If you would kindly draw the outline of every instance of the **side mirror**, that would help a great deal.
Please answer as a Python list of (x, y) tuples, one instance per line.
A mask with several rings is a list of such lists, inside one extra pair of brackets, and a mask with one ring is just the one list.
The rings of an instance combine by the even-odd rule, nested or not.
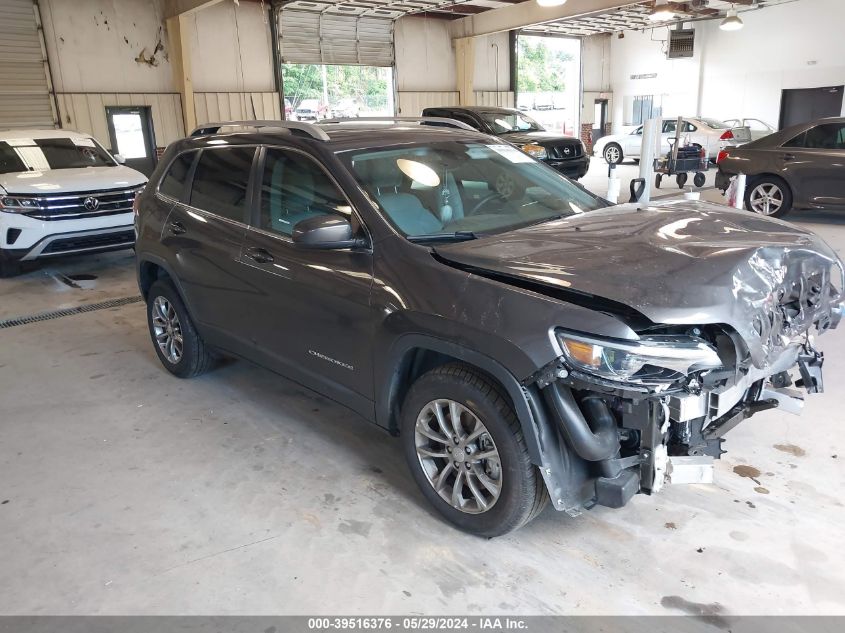
[(297, 246), (314, 249), (338, 249), (351, 248), (362, 245), (362, 240), (354, 238), (351, 224), (346, 218), (332, 214), (324, 214), (305, 219), (297, 223), (293, 228), (292, 239)]
[(125, 157), (121, 154), (117, 153), (118, 154), (113, 154), (113, 156), (116, 162), (121, 165), (124, 165), (126, 161)]

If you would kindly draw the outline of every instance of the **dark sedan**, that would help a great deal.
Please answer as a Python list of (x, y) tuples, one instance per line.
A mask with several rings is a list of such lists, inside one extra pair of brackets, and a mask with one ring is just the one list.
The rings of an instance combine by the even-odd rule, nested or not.
[(423, 116), (451, 118), (463, 122), (484, 133), (499, 137), (519, 147), (527, 153), (545, 162), (556, 170), (573, 179), (581, 179), (588, 170), (590, 158), (579, 139), (546, 131), (542, 126), (530, 117), (516, 109), (479, 106), (426, 108), (422, 113)]
[(790, 127), (745, 145), (720, 152), (716, 187), (723, 190), (729, 186), (731, 177), (741, 173), (747, 176), (745, 203), (746, 209), (765, 215), (781, 217), (793, 209), (845, 209), (845, 118), (826, 118)]

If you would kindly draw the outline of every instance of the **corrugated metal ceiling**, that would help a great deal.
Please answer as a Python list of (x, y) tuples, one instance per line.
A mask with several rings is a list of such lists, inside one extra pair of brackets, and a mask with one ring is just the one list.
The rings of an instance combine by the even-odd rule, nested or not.
[[(533, 0), (293, 0), (283, 6), (287, 9), (293, 9), (317, 13), (354, 16), (367, 16), (384, 19), (395, 19), (408, 15), (416, 15), (448, 19), (456, 19), (523, 2), (533, 2)], [(522, 29), (528, 33), (579, 37), (630, 30), (651, 28), (656, 25), (648, 19), (653, 0), (632, 0), (632, 5), (599, 14), (553, 22)], [(680, 21), (721, 18), (732, 5), (741, 12), (798, 0), (676, 0), (671, 3), (677, 12)]]

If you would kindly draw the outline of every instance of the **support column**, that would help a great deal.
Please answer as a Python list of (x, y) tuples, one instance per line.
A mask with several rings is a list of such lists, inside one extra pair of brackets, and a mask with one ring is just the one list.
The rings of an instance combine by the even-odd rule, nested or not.
[(166, 23), (170, 48), (170, 61), (172, 65), (174, 74), (174, 80), (181, 97), (183, 121), (186, 135), (197, 127), (193, 85), (191, 78), (191, 64), (189, 44), (187, 38), (186, 14), (181, 14), (173, 17), (167, 18)]
[(455, 45), (456, 69), (457, 84), (460, 105), (465, 106), (470, 106), (475, 105), (474, 80), (475, 56), (475, 45), (474, 38), (470, 37), (463, 37), (454, 39)]

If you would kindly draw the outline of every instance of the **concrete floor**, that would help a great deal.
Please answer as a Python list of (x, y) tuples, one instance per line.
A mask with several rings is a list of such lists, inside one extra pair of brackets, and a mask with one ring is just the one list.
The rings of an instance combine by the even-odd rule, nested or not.
[[(396, 440), (338, 407), (277, 376), (243, 362), (232, 362), (196, 380), (179, 381), (160, 367), (148, 337), (141, 303), (0, 330), (0, 614), (465, 614), (682, 614), (845, 614), (845, 555), (842, 544), (845, 443), (842, 438), (845, 403), (845, 331), (823, 336), (828, 393), (810, 398), (801, 418), (770, 410), (742, 424), (729, 435), (726, 458), (717, 463), (716, 485), (666, 488), (658, 497), (637, 496), (624, 510), (597, 509), (573, 519), (550, 510), (516, 534), (489, 541), (458, 533), (433, 515), (408, 474)], [(136, 293), (131, 254), (113, 254), (53, 262), (14, 280), (0, 280), (0, 319)], [(845, 248), (845, 226), (836, 215), (819, 213), (794, 218), (822, 234), (842, 253)], [(89, 273), (98, 277), (73, 288), (56, 279), (58, 274)], [(741, 464), (760, 470), (758, 482), (734, 473)]]

